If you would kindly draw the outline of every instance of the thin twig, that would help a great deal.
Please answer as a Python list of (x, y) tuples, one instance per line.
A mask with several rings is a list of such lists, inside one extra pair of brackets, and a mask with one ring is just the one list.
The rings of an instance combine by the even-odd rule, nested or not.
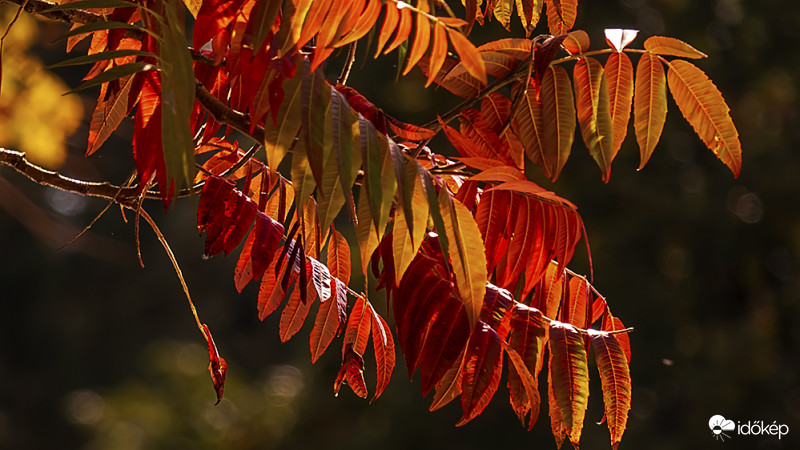
[(346, 84), (356, 57), (357, 41), (355, 41), (350, 44), (346, 61), (342, 69), (342, 72), (337, 80), (337, 84), (345, 85)]

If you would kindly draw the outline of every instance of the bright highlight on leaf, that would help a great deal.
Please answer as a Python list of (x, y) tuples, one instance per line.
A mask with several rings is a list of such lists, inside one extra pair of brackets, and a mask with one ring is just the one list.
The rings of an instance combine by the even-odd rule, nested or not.
[(639, 32), (639, 30), (631, 29), (605, 29), (604, 32), (607, 43), (619, 53), (635, 39)]

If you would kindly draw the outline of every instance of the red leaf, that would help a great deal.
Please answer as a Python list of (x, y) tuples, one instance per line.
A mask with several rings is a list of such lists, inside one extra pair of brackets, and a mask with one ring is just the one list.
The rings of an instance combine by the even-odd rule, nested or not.
[(581, 276), (571, 276), (568, 283), (568, 293), (567, 302), (562, 309), (562, 321), (575, 325), (576, 327), (586, 329), (589, 325), (589, 321), (591, 318), (589, 310), (590, 305), (589, 298), (590, 293), (587, 280)]
[(345, 285), (341, 283), (338, 279), (334, 278), (334, 282), (331, 287), (332, 289), (332, 296), (328, 301), (322, 302), (316, 316), (314, 325), (310, 335), (310, 346), (312, 363), (315, 363), (326, 350), (335, 336), (340, 334), (346, 323), (346, 313), (347, 293)]
[(219, 404), (224, 394), (224, 388), (227, 369), (227, 364), (224, 358), (220, 356), (210, 331), (206, 324), (202, 324), (202, 331), (208, 345), (209, 357), (210, 361), (208, 369), (211, 377), (216, 394), (217, 400), (215, 404)]
[(235, 187), (235, 183), (217, 176), (211, 176), (206, 182), (203, 187), (198, 204), (198, 232), (201, 234), (207, 230), (213, 223), (219, 220), (219, 216), (215, 210), (221, 206), (223, 207), (228, 198), (234, 194), (233, 188)]
[(165, 208), (169, 205), (173, 191), (172, 186), (167, 186), (166, 168), (161, 142), (162, 131), (161, 116), (160, 83), (155, 72), (151, 71), (146, 73), (141, 95), (134, 122), (133, 143), (133, 153), (136, 169), (139, 176), (139, 185), (142, 190), (154, 176), (159, 186)]
[(377, 380), (375, 393), (370, 403), (374, 402), (383, 393), (389, 382), (395, 365), (395, 344), (389, 326), (381, 316), (369, 304), (372, 320), (372, 338), (377, 370), (376, 372)]
[(353, 350), (352, 346), (346, 345), (343, 351), (343, 361), (334, 384), (334, 391), (336, 396), (338, 396), (341, 385), (344, 381), (349, 385), (355, 394), (362, 398), (366, 398), (368, 394), (363, 375), (364, 367), (364, 362), (362, 356)]
[(432, 130), (425, 128), (402, 122), (390, 116), (384, 116), (388, 125), (396, 135), (403, 139), (415, 141), (428, 139), (433, 137), (436, 133)]
[(548, 327), (540, 311), (517, 304), (511, 312), (511, 334), (509, 338), (507, 351), (511, 365), (509, 366), (508, 383), (511, 404), (520, 421), (524, 424), (526, 415), (530, 414), (528, 429), (532, 429), (538, 417), (541, 402), (538, 390), (538, 381), (539, 373), (543, 365), (544, 353)]
[(195, 21), (193, 39), (193, 47), (198, 50), (221, 31), (230, 25), (233, 21), (237, 12), (241, 7), (245, 0), (204, 0)]
[[(305, 300), (301, 296), (299, 289), (295, 289), (288, 301), (281, 314), (279, 329), (280, 338), (282, 342), (286, 342), (298, 332), (303, 325), (311, 307), (314, 297)], [(313, 289), (309, 289), (309, 292), (313, 292)], [(309, 284), (312, 282), (309, 279)]]
[(508, 147), (492, 129), (489, 125), (481, 112), (473, 108), (464, 111), (459, 117), (459, 121), (461, 125), (461, 134), (481, 148), (481, 153), (485, 155), (490, 155), (491, 158), (496, 159), (510, 166), (515, 166), (515, 162), (511, 155)]
[(342, 281), (345, 285), (349, 283), (351, 274), (351, 263), (350, 248), (348, 243), (342, 234), (334, 229), (331, 234), (331, 238), (328, 246), (327, 265), (330, 270), (331, 275)]
[(463, 416), (456, 426), (460, 426), (465, 424), (481, 413), (488, 404), (499, 386), (502, 370), (502, 354), (503, 344), (496, 331), (484, 323), (480, 321), (471, 334), (467, 347), (467, 351), (461, 373), (462, 397), (462, 404)]

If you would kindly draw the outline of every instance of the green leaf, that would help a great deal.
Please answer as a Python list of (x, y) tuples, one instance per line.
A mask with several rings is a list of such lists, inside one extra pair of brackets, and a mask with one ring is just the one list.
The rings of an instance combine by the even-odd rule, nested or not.
[(333, 125), (333, 151), (337, 165), (339, 181), (341, 185), (341, 190), (343, 194), (351, 212), (355, 212), (355, 206), (352, 199), (352, 189), (361, 166), (362, 156), (359, 146), (360, 142), (358, 117), (342, 94), (335, 90), (331, 90), (331, 110)]
[(403, 208), (395, 210), (392, 248), (394, 257), (395, 279), (400, 280), (416, 254), (425, 235), (428, 216), (428, 205), (425, 190), (418, 172), (419, 166), (413, 161), (406, 164), (404, 169), (406, 178), (410, 187), (411, 209), (415, 212), (409, 216)]
[(460, 202), (453, 199), (446, 188), (442, 187), (439, 193), (439, 203), (444, 223), (444, 230), (450, 243), (449, 254), (459, 293), (467, 313), (471, 329), (476, 329), (485, 294), (487, 280), (485, 251), (478, 226), (469, 210)]
[[(414, 232), (414, 226), (415, 222), (414, 218), (413, 199), (413, 179), (408, 178), (405, 168), (406, 162), (402, 149), (393, 141), (389, 140), (389, 148), (395, 176), (397, 181), (399, 199), (405, 216), (408, 220), (407, 224), (409, 235), (413, 240)], [(413, 172), (416, 174), (416, 170)]]
[(140, 62), (134, 62), (111, 68), (86, 81), (77, 87), (65, 93), (65, 95), (99, 85), (106, 82), (122, 78), (136, 73), (159, 69), (159, 67), (150, 63)]
[(179, 0), (168, 0), (163, 3), (165, 12), (166, 26), (162, 28), (164, 40), (159, 47), (162, 58), (161, 76), (162, 90), (162, 133), (163, 151), (167, 175), (167, 185), (171, 186), (170, 180), (177, 179), (176, 188), (182, 185), (191, 186), (196, 172), (193, 137), (191, 130), (191, 117), (195, 96), (195, 80), (191, 55), (188, 50), (184, 19), (184, 4)]
[(305, 144), (310, 168), (315, 181), (318, 185), (322, 186), (322, 171), (332, 149), (330, 108), (331, 104), (331, 87), (327, 84), (321, 70), (317, 70), (303, 77), (301, 98), (302, 112), (302, 138)]
[(357, 207), (357, 226), (356, 230), (360, 251), (362, 273), (366, 275), (371, 256), (379, 244), (379, 237), (374, 231), (373, 224), (373, 220), (368, 202), (368, 197), (363, 186), (360, 192)]
[(95, 31), (115, 29), (125, 29), (136, 30), (150, 35), (159, 40), (163, 39), (158, 34), (147, 28), (136, 25), (115, 21), (99, 21), (95, 22), (91, 22), (71, 30), (56, 40), (56, 42), (74, 36), (90, 33)]
[[(300, 138), (295, 145), (292, 157), (291, 176), (295, 194), (295, 205), (304, 205), (316, 186), (313, 176), (310, 169), (306, 151), (306, 147), (304, 141)], [(298, 207), (296, 211), (298, 219), (302, 213), (302, 208)]]
[[(419, 172), (422, 174), (422, 180), (428, 202), (430, 216), (433, 222), (434, 228), (438, 234), (438, 238), (439, 244), (444, 254), (448, 254), (449, 250), (449, 243), (447, 235), (444, 231), (445, 227), (443, 218), (436, 190), (429, 172), (425, 170), (417, 163)], [(444, 186), (442, 189), (446, 189)]]
[(44, 14), (52, 12), (81, 9), (102, 8), (114, 8), (133, 7), (137, 8), (141, 6), (136, 3), (123, 0), (78, 0), (76, 1), (59, 5), (47, 9), (40, 12), (40, 14)]
[(258, 0), (254, 8), (250, 18), (250, 24), (254, 26), (253, 35), (253, 48), (258, 51), (263, 44), (267, 36), (275, 22), (283, 2), (282, 0)]
[(156, 57), (156, 55), (150, 52), (138, 50), (113, 50), (94, 54), (81, 56), (62, 61), (46, 67), (48, 69), (94, 63), (105, 60), (109, 60), (121, 57), (130, 56), (137, 56)]
[(364, 179), (364, 185), (373, 222), (377, 235), (382, 235), (387, 222), (396, 186), (395, 176), (392, 172), (392, 162), (389, 153), (387, 137), (378, 133), (370, 121), (359, 115), (359, 126), (362, 160), (365, 174)]
[(267, 166), (275, 172), (289, 150), (302, 125), (301, 110), (301, 82), (303, 78), (304, 67), (306, 71), (309, 63), (303, 62), (303, 67), (297, 67), (294, 77), (284, 82), (283, 86), (284, 92), (284, 97), (277, 114), (275, 123), (267, 117), (265, 125), (264, 138)]

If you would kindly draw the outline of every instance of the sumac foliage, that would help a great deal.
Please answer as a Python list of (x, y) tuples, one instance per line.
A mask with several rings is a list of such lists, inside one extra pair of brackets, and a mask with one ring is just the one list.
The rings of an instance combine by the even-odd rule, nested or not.
[[(196, 228), (205, 235), (206, 255), (238, 253), (233, 285), (240, 293), (250, 282), (259, 285), (254, 311), (260, 319), (279, 313), (279, 336), (284, 342), (296, 335), (306, 321), (314, 322), (308, 339), (311, 359), (316, 362), (333, 345), (341, 350), (342, 365), (334, 384), (337, 395), (346, 383), (356, 395), (374, 400), (383, 393), (395, 370), (396, 346), (403, 353), (409, 378), (419, 377), (423, 396), (432, 393), (431, 411), (460, 398), (463, 426), (484, 411), (502, 383), (508, 386), (510, 405), (525, 427), (532, 428), (545, 408), (558, 446), (568, 439), (577, 449), (588, 403), (590, 377), (599, 376), (611, 444), (615, 449), (623, 436), (631, 403), (629, 332), (588, 278), (567, 269), (586, 232), (576, 205), (530, 180), (536, 170), (555, 182), (571, 155), (577, 129), (604, 182), (610, 182), (612, 164), (633, 125), (643, 168), (658, 144), (667, 113), (667, 91), (706, 146), (737, 176), (742, 165), (739, 137), (720, 92), (698, 66), (687, 60), (705, 58), (703, 53), (675, 38), (652, 36), (643, 40), (643, 48), (632, 48), (636, 30), (606, 29), (605, 41), (592, 50), (589, 34), (572, 30), (579, 9), (577, 0), (459, 2), (374, 0), (83, 0), (56, 6), (33, 0), (35, 11), (76, 23), (67, 34), (71, 48), (84, 37), (91, 40), (88, 53), (60, 64), (92, 64), (80, 88), (101, 86), (92, 120), (87, 155), (95, 153), (126, 116), (134, 116), (133, 153), (140, 195), (160, 197), (166, 207), (187, 191), (199, 194)], [(408, 124), (386, 114), (346, 81), (358, 48), (372, 57), (400, 51), (403, 76), (418, 67), (427, 81), (461, 98), (459, 105), (426, 124)], [(495, 20), (508, 30), (512, 20), (519, 20), (527, 34), (476, 45), (468, 37), (474, 28)], [(202, 325), (211, 360), (209, 368), (218, 398), (222, 397), (227, 367), (206, 325)], [(350, 276), (371, 271), (388, 301), (377, 305)], [(337, 79), (325, 74), (329, 57), (346, 53), (345, 67)], [(429, 140), (441, 132), (449, 141), (453, 150), (428, 148)], [(333, 224), (352, 223), (356, 238), (350, 243)], [(456, 17), (448, 3), (465, 5), (463, 17)], [(250, 142), (243, 148), (231, 138), (233, 130)], [(193, 28), (184, 23), (187, 9), (194, 18)]]

